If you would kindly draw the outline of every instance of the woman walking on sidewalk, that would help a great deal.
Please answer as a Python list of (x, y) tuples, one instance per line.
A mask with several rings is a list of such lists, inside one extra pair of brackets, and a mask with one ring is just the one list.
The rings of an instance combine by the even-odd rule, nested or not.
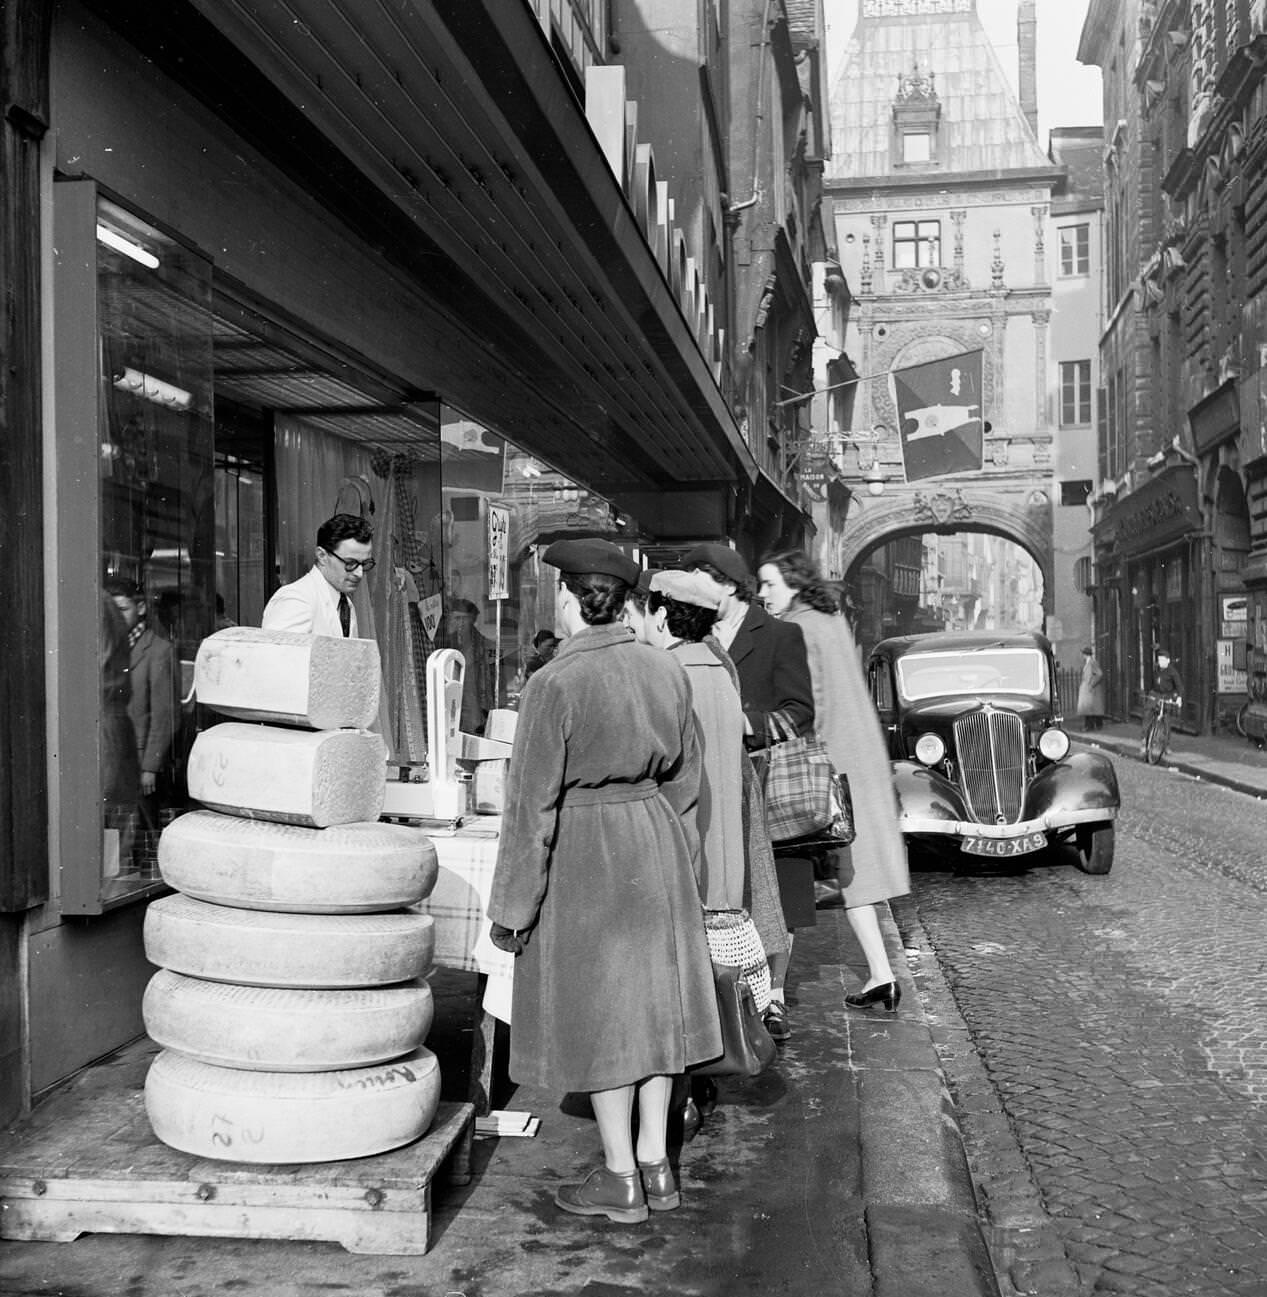
[(553, 543), (542, 557), (561, 571), (556, 616), (566, 642), (525, 685), (506, 792), (506, 810), (488, 911), (494, 944), (515, 954), (510, 1072), (516, 1082), (589, 1095), (603, 1145), (604, 1163), (581, 1182), (558, 1186), (554, 1201), (565, 1211), (633, 1224), (680, 1204), (679, 1191), (667, 1157), (667, 1123), (672, 1077), (723, 1052), (717, 1006), (695, 870), (700, 756), (687, 676), (672, 656), (636, 643), (620, 617), (626, 597), (639, 569), (617, 546), (598, 540), (570, 540)]
[(896, 1010), (901, 995), (886, 951), (879, 920), (878, 904), (910, 891), (905, 844), (899, 831), (891, 772), (879, 723), (862, 673), (857, 648), (834, 587), (820, 577), (813, 562), (803, 552), (787, 550), (768, 555), (758, 567), (759, 594), (771, 614), (800, 627), (805, 640), (814, 695), (815, 729), (837, 770), (847, 776), (853, 800), (856, 835), (854, 845), (834, 853), (847, 919), (868, 963), (868, 976), (860, 992), (845, 997), (851, 1007), (881, 1006)]

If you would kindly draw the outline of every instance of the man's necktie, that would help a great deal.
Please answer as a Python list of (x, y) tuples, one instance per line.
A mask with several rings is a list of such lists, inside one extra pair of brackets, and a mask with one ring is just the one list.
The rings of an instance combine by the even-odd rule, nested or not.
[(338, 614), (342, 629), (342, 633), (345, 638), (350, 636), (351, 605), (346, 593), (340, 593), (338, 605)]

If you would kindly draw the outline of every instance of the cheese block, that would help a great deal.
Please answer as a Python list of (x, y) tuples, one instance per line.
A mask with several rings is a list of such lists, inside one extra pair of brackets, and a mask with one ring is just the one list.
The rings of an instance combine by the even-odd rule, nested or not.
[(324, 1071), (366, 1066), (408, 1054), (424, 1043), (434, 1017), (430, 987), (424, 979), (387, 987), (334, 990), (294, 989), (232, 985), (188, 977), (163, 968), (150, 981), (142, 998), (144, 1028), (155, 1043), (217, 1066), (269, 1071)]
[(201, 809), (178, 817), (165, 827), (158, 842), (158, 862), (164, 882), (189, 896), (226, 906), (312, 914), (365, 913), (404, 908), (430, 896), (437, 876), (437, 853), (429, 837), (418, 829), (375, 822), (346, 824), (320, 829), (241, 818)]
[(152, 964), (194, 977), (252, 986), (327, 989), (380, 986), (425, 976), (431, 969), (434, 946), (434, 926), (431, 916), (409, 913), (349, 915), (310, 915), (259, 911), (214, 905), (178, 894), (160, 898), (148, 906), (143, 925), (144, 954)]
[(424, 1047), (396, 1060), (364, 1068), (308, 1073), (264, 1072), (215, 1066), (171, 1050), (159, 1052), (147, 1073), (144, 1096), (146, 1112), (156, 1137), (171, 1147), (194, 1156), (242, 1163), (285, 1164), (326, 1162), (368, 1156), (402, 1146), (424, 1135), (433, 1121), (440, 1094), (441, 1079), (435, 1056)]
[(249, 720), (296, 725), (318, 730), (343, 728), (366, 729), (378, 716), (381, 668), (378, 646), (373, 640), (263, 630), (252, 627), (231, 627), (201, 640), (195, 663), (195, 688), (198, 702), (228, 716)]
[(198, 734), (190, 753), (187, 775), (189, 795), (210, 808), (232, 815), (317, 827), (379, 819), (384, 799), (387, 751), (381, 736), (358, 730), (310, 731), (227, 721)]

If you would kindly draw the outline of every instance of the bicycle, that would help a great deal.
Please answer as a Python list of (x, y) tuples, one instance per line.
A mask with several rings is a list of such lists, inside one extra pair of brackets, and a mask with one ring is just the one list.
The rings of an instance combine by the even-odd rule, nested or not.
[(1169, 746), (1171, 727), (1171, 714), (1179, 712), (1180, 700), (1176, 698), (1150, 695), (1150, 700), (1155, 708), (1155, 713), (1146, 730), (1144, 744), (1144, 753), (1147, 763), (1157, 765), (1166, 754)]

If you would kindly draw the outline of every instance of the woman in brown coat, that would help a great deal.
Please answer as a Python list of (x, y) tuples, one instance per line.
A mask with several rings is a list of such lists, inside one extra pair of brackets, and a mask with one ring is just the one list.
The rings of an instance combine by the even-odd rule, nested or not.
[[(617, 547), (606, 542), (572, 540), (551, 544), (543, 559), (561, 571), (556, 619), (568, 639), (524, 688), (510, 769), (501, 839), (489, 908), (494, 943), (516, 953), (509, 1070), (516, 1081), (590, 1095), (606, 1159), (584, 1182), (559, 1186), (555, 1202), (565, 1210), (631, 1224), (679, 1205), (679, 1192), (667, 1159), (666, 1130), (672, 1077), (723, 1052), (695, 867), (699, 846), (696, 824), (701, 762), (686, 675), (672, 657), (635, 642), (619, 615), (639, 569)], [(636, 1145), (631, 1131), (634, 1102), (639, 1110)]]
[(881, 933), (877, 905), (910, 890), (905, 843), (899, 830), (891, 770), (880, 725), (863, 676), (854, 639), (832, 587), (821, 579), (813, 562), (800, 551), (784, 551), (767, 556), (758, 567), (759, 594), (772, 614), (801, 628), (805, 641), (814, 693), (815, 729), (836, 768), (847, 776), (852, 797), (856, 831), (855, 843), (837, 854), (837, 870), (846, 917), (868, 963), (869, 975), (860, 993), (845, 997), (851, 1007), (882, 1006), (896, 1010), (900, 996)]

